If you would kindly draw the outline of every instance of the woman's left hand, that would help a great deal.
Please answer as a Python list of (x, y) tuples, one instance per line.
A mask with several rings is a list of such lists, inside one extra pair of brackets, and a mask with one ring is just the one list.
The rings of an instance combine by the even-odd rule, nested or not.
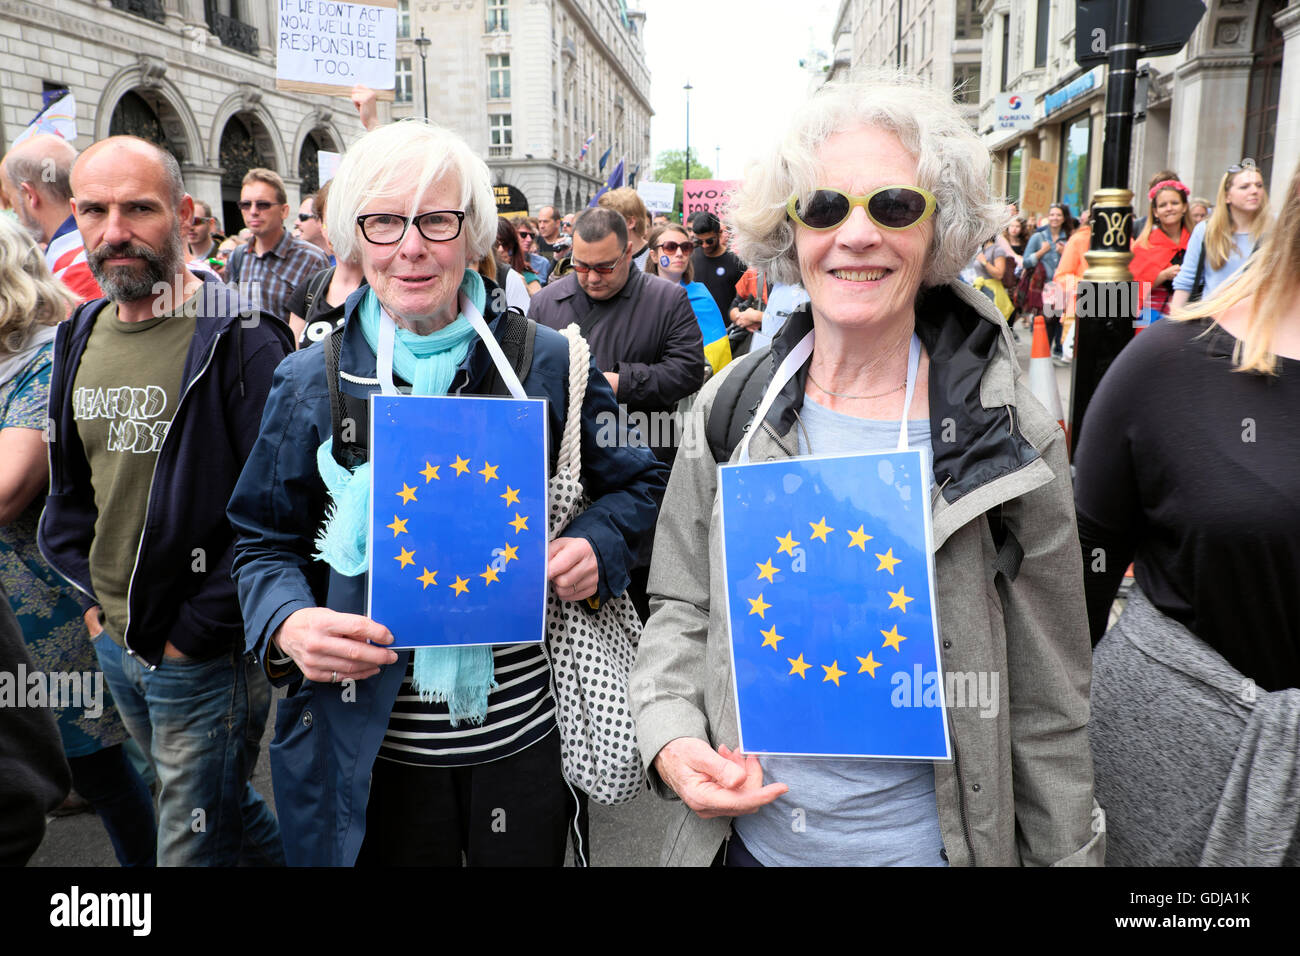
[(1164, 269), (1157, 275), (1155, 284), (1160, 284), (1171, 281), (1178, 275), (1181, 269), (1180, 265), (1170, 265)]
[(548, 554), (548, 578), (555, 586), (557, 595), (563, 600), (572, 601), (582, 600), (595, 595), (599, 584), (599, 566), (593, 548), (586, 538), (559, 537), (550, 542)]

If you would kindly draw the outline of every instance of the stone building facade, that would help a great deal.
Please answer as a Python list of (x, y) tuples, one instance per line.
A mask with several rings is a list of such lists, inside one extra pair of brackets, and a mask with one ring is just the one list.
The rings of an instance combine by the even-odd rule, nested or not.
[(159, 142), (179, 159), (189, 193), (209, 203), (227, 231), (243, 226), (236, 204), (243, 172), (256, 164), (274, 169), (284, 178), (290, 202), (295, 211), (301, 194), (317, 188), (317, 150), (340, 152), (363, 132), (349, 98), (276, 91), (274, 56), (276, 0), (0, 0), (0, 152), (4, 151), (43, 106), (43, 91), (66, 88), (76, 95), (79, 149), (113, 133), (128, 132)]
[(841, 0), (833, 35), (834, 51), (827, 79), (843, 78), (852, 70), (869, 66), (895, 68), (923, 77), (934, 87), (951, 90), (973, 126), (977, 120), (982, 64), (982, 19), (978, 12), (979, 0)]
[[(488, 163), (496, 183), (521, 190), (531, 214), (547, 203), (567, 212), (583, 208), (622, 158), (627, 172), (650, 169), (650, 81), (643, 43), (644, 13), (628, 9), (625, 0), (399, 0), (398, 87), (393, 116), (424, 115), (426, 68), (428, 117), (457, 130)], [(579, 159), (585, 139), (594, 132), (596, 137), (585, 158)], [(418, 42), (422, 29), (429, 42), (422, 62)], [(607, 149), (611, 156), (602, 172), (597, 163)]]
[[(1300, 0), (1206, 0), (1207, 10), (1182, 52), (1138, 60), (1138, 120), (1134, 125), (1129, 182), (1138, 216), (1146, 214), (1145, 184), (1160, 169), (1174, 169), (1195, 195), (1213, 199), (1225, 168), (1245, 157), (1257, 159), (1271, 194), (1283, 188), (1300, 160)], [(985, 38), (979, 128), (995, 159), (994, 185), (1012, 199), (1021, 196), (1022, 170), (1030, 156), (1056, 165), (1058, 193), (1076, 211), (1087, 205), (1100, 185), (1107, 71), (1105, 65), (1084, 71), (1075, 62), (1075, 3), (1064, 0), (980, 0)], [(1017, 92), (1032, 102), (1034, 125), (1031, 130), (998, 132), (994, 128), (996, 93)]]

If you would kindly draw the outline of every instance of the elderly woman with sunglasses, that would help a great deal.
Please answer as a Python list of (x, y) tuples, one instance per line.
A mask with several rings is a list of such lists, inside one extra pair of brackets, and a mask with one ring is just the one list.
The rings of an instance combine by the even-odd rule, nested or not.
[[(742, 257), (780, 282), (801, 282), (811, 301), (792, 314), (771, 346), (734, 362), (703, 388), (699, 401), (712, 454), (677, 457), (661, 512), (649, 585), (652, 605), (632, 679), (638, 737), (656, 792), (681, 801), (669, 826), (664, 862), (691, 865), (1032, 865), (1100, 863), (1104, 841), (1094, 813), (1092, 765), (1087, 736), (1090, 654), (1064, 434), (1031, 395), (1017, 368), (1008, 328), (985, 297), (955, 280), (983, 237), (998, 230), (1006, 212), (989, 194), (989, 156), (947, 95), (893, 77), (824, 87), (798, 115), (772, 155), (750, 167), (728, 213)], [(945, 684), (967, 674), (986, 674), (997, 698), (988, 708), (954, 707), (949, 716), (955, 758), (950, 762), (764, 756), (738, 753), (715, 459), (737, 461), (744, 428), (753, 461), (895, 449), (905, 421), (910, 446), (931, 449), (935, 588)], [(761, 422), (749, 420), (762, 394), (775, 399)]]
[[(569, 831), (580, 801), (562, 775), (550, 663), (536, 633), (468, 635), (494, 642), (477, 648), (393, 651), (389, 629), (365, 616), (367, 585), (368, 430), (352, 419), (353, 402), (376, 392), (384, 378), (415, 395), (503, 394), (488, 336), (510, 351), (509, 321), (495, 285), (466, 266), (491, 254), (498, 227), (488, 168), (454, 132), (406, 121), (372, 130), (348, 151), (332, 184), (326, 229), (341, 261), (359, 261), (368, 284), (347, 297), (344, 326), (322, 343), (289, 356), (278, 368), (258, 438), (227, 510), (240, 536), (233, 570), (243, 609), (248, 646), (289, 694), (279, 705), (271, 761), (285, 855), (292, 865), (562, 865)], [(617, 419), (617, 404), (605, 378), (592, 367), (581, 407), (582, 482), (592, 504), (550, 543), (547, 573), (560, 600), (610, 599), (627, 588), (633, 546), (652, 529), (666, 468), (622, 434), (599, 431), (597, 420)], [(560, 333), (536, 327), (531, 366), (520, 377), (527, 394), (548, 400), (549, 470), (553, 472), (568, 407), (569, 348)], [(326, 349), (336, 357), (337, 379), (330, 383)]]

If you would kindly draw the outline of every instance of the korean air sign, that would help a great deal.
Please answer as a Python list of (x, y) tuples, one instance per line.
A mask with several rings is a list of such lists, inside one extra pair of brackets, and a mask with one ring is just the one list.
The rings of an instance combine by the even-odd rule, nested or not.
[(1004, 93), (997, 94), (995, 102), (995, 115), (993, 125), (994, 131), (1023, 130), (1031, 129), (1033, 124), (1031, 95), (1021, 93)]

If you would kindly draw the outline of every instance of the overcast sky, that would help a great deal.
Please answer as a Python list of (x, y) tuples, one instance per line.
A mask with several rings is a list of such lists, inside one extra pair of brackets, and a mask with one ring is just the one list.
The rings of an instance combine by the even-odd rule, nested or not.
[(694, 153), (722, 179), (740, 178), (747, 160), (757, 147), (770, 140), (807, 95), (809, 76), (798, 64), (815, 49), (829, 54), (837, 0), (638, 0), (646, 15), (644, 38), (654, 114), (651, 130), (651, 157), (667, 149), (684, 149), (686, 134), (686, 81), (690, 81), (690, 140)]

